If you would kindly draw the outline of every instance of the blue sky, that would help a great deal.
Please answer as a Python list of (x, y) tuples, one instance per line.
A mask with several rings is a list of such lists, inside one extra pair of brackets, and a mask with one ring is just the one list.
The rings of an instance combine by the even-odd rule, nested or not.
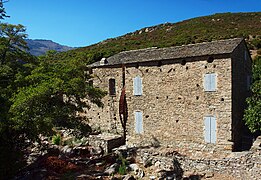
[(47, 39), (52, 40), (61, 44), (75, 47), (86, 46), (110, 38), (116, 37), (146, 27), (168, 22), (172, 23), (195, 17), (209, 15), (216, 13), (227, 12), (261, 12), (261, 0), (11, 0), (4, 4), (7, 14), (12, 16), (5, 21), (12, 24), (23, 24), (26, 28), (30, 39)]

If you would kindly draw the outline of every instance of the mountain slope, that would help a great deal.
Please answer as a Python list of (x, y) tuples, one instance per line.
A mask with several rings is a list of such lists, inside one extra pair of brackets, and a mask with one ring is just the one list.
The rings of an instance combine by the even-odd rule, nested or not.
[(109, 39), (93, 45), (77, 49), (60, 54), (61, 58), (70, 58), (74, 56), (94, 62), (102, 57), (107, 57), (119, 52), (127, 50), (137, 49), (151, 47), (165, 47), (197, 43), (208, 41), (232, 38), (237, 37), (244, 37), (247, 41), (250, 49), (257, 49), (261, 48), (261, 12), (255, 12), (251, 13), (229, 13), (217, 14), (201, 17), (191, 19), (176, 23), (167, 23), (141, 29), (116, 38)]
[(53, 50), (60, 52), (68, 51), (69, 50), (73, 49), (73, 48), (66, 46), (61, 45), (50, 40), (46, 40), (38, 39), (34, 40), (30, 39), (26, 39), (27, 44), (29, 48), (29, 52), (33, 55), (37, 56), (45, 54), (46, 51)]

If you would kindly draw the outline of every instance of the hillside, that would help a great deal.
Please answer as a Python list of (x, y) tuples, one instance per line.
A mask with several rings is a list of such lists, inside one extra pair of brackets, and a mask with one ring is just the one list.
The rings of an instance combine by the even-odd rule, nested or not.
[(50, 40), (35, 39), (35, 40), (30, 39), (26, 39), (27, 44), (29, 48), (29, 52), (33, 55), (37, 56), (45, 54), (46, 51), (53, 50), (60, 52), (68, 51), (69, 50), (73, 49), (73, 48), (66, 46), (61, 45)]
[(244, 37), (248, 43), (250, 50), (256, 50), (261, 48), (261, 12), (254, 12), (252, 13), (229, 13), (217, 14), (201, 17), (191, 19), (176, 23), (166, 23), (151, 27), (147, 27), (119, 37), (106, 40), (96, 44), (66, 52), (59, 55), (60, 58), (68, 58), (75, 57), (94, 61), (99, 59), (102, 57), (107, 57), (119, 52), (127, 50), (137, 49), (151, 47), (166, 47), (198, 43), (208, 41), (232, 38), (237, 37)]

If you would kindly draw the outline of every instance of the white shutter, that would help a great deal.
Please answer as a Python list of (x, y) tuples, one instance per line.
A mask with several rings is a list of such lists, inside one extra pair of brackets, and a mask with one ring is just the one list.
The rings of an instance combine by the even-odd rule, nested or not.
[(204, 120), (204, 138), (206, 143), (210, 143), (211, 142), (210, 133), (210, 117), (205, 117)]
[(138, 111), (135, 111), (135, 131), (137, 134), (141, 134), (143, 131), (143, 121), (142, 112)]
[(205, 74), (204, 77), (204, 87), (205, 91), (209, 91), (210, 87), (211, 79), (209, 74)]
[(209, 74), (210, 78), (210, 91), (215, 91), (216, 89), (216, 74)]
[(210, 142), (212, 143), (216, 143), (216, 118), (214, 117), (210, 117)]
[(205, 74), (204, 77), (204, 90), (207, 91), (216, 91), (217, 82), (216, 81), (217, 77), (216, 79), (216, 74), (214, 73), (210, 73), (212, 74)]
[(141, 80), (140, 76), (138, 76), (134, 78), (134, 95), (139, 96), (143, 95), (142, 94), (142, 78)]
[(216, 118), (212, 116), (208, 116), (204, 118), (204, 138), (206, 143), (216, 143)]

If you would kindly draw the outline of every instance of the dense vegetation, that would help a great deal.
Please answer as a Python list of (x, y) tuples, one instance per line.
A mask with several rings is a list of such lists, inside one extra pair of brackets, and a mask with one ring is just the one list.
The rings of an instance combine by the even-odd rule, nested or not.
[(165, 47), (188, 44), (223, 39), (238, 37), (242, 37), (246, 38), (250, 49), (261, 49), (261, 25), (260, 21), (261, 17), (261, 12), (256, 12), (254, 13), (230, 13), (216, 14), (209, 16), (195, 18), (176, 23), (167, 23), (141, 29), (116, 38), (108, 39), (97, 44), (69, 51), (60, 55), (62, 59), (66, 59), (72, 56), (77, 56), (84, 59), (91, 56), (100, 57), (100, 56), (107, 57), (119, 52), (126, 50), (145, 48), (150, 47)]
[[(54, 133), (53, 128), (58, 126), (82, 130), (82, 132), (86, 132), (90, 131), (90, 127), (84, 123), (83, 118), (76, 114), (83, 112), (84, 108), (88, 108), (90, 103), (95, 103), (99, 106), (102, 106), (101, 99), (106, 93), (85, 83), (90, 77), (85, 72), (86, 66), (84, 61), (76, 56), (63, 61), (55, 57), (56, 52), (52, 51), (48, 52), (45, 56), (35, 57), (26, 52), (27, 47), (25, 39), (27, 36), (25, 27), (22, 25), (14, 25), (6, 23), (0, 23), (0, 152), (0, 179), (9, 179), (17, 170), (23, 166), (22, 161), (22, 152), (29, 144), (38, 140), (40, 134), (49, 135)], [(0, 1), (0, 19), (7, 17), (2, 1)], [(86, 98), (86, 102), (81, 101)]]
[(253, 82), (251, 87), (252, 95), (252, 96), (247, 99), (248, 108), (245, 111), (244, 120), (245, 120), (247, 125), (252, 132), (260, 131), (261, 133), (261, 56), (258, 56), (254, 62), (253, 67)]

